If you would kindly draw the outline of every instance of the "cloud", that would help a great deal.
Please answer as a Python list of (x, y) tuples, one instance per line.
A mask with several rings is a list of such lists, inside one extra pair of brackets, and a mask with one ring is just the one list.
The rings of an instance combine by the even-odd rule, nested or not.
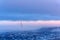
[(18, 21), (14, 21), (4, 20), (0, 20), (0, 25), (15, 25), (19, 26), (17, 25), (21, 26), (21, 22), (23, 26), (26, 25), (33, 25), (34, 26), (36, 25), (39, 26), (37, 25), (44, 26), (42, 25), (47, 26), (60, 26), (60, 20), (42, 20), (30, 21), (21, 21), (23, 20)]
[(39, 20), (37, 21), (22, 21), (23, 26), (24, 25), (28, 25), (26, 24), (30, 25), (37, 26), (39, 25), (40, 27), (45, 26), (49, 27), (50, 25), (50, 27), (53, 26), (60, 26), (60, 20)]
[(60, 20), (43, 20), (31, 21), (13, 21), (9, 20), (11, 21), (7, 20), (5, 20), (1, 21), (0, 19), (0, 32), (5, 31), (25, 31), (32, 30), (39, 29), (43, 27), (60, 27)]

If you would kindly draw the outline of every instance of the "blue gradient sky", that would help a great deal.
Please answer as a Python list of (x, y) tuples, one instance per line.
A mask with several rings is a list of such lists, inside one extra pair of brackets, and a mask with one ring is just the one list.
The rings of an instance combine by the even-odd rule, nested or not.
[[(53, 27), (58, 26), (59, 28), (60, 24), (60, 0), (0, 0), (0, 33), (1, 31), (5, 31), (18, 30), (23, 30), (21, 29), (26, 30), (30, 30), (43, 27)], [(23, 27), (22, 29), (21, 27), (21, 20), (24, 20), (22, 21)], [(18, 20), (19, 20), (19, 21), (18, 22)]]
[(60, 8), (60, 0), (0, 0), (0, 20), (60, 20), (60, 10), (59, 12)]

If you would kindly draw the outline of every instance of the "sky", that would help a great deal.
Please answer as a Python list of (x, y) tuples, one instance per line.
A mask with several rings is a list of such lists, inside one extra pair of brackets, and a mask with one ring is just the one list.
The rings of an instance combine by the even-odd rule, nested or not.
[(60, 10), (59, 12), (60, 8), (60, 0), (0, 0), (0, 20), (60, 20)]
[[(40, 25), (40, 27), (44, 25), (44, 26), (51, 26), (49, 25), (55, 26), (60, 26), (60, 0), (0, 0), (0, 26), (1, 30), (15, 30), (15, 29), (19, 30), (22, 28), (19, 29), (20, 25), (21, 20), (22, 21), (24, 26), (25, 26), (24, 29), (26, 29), (27, 28), (28, 30), (30, 26), (31, 29), (36, 28), (35, 26), (34, 28), (34, 24), (36, 26), (35, 24), (37, 24), (37, 27), (38, 29)], [(24, 23), (25, 21), (25, 25)], [(31, 22), (33, 23), (30, 23)], [(27, 25), (28, 24), (30, 25)], [(32, 26), (32, 24), (33, 24), (33, 25)], [(8, 28), (8, 26), (9, 26), (9, 27)], [(48, 24), (48, 25), (47, 25), (47, 24)], [(29, 27), (28, 27), (28, 26), (29, 26)]]

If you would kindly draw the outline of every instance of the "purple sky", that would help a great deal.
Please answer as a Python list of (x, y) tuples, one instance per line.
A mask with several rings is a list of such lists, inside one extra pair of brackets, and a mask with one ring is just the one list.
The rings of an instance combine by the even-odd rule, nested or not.
[[(31, 29), (39, 28), (41, 26), (42, 27), (44, 25), (44, 26), (50, 26), (51, 25), (51, 26), (60, 26), (60, 0), (0, 0), (0, 30), (20, 30), (22, 28), (20, 27), (20, 22), (22, 20), (23, 22), (26, 21), (26, 23), (27, 23), (26, 25), (25, 24), (23, 24), (24, 25), (24, 29), (26, 29), (27, 28), (27, 31), (29, 29), (30, 30)], [(37, 26), (34, 27), (35, 23), (37, 23)], [(29, 24), (29, 22), (31, 22), (32, 21), (32, 24)], [(53, 21), (51, 21), (52, 19)], [(27, 24), (29, 24), (28, 26)], [(17, 22), (16, 21), (17, 21)], [(33, 25), (32, 24), (33, 24)], [(48, 24), (48, 25), (47, 25)], [(19, 28), (20, 28), (20, 29)]]
[[(1, 16), (0, 20), (56, 20), (60, 20), (60, 0), (0, 0), (0, 18)], [(13, 15), (13, 16), (12, 17), (12, 15)], [(29, 19), (29, 18), (30, 18), (31, 19)]]

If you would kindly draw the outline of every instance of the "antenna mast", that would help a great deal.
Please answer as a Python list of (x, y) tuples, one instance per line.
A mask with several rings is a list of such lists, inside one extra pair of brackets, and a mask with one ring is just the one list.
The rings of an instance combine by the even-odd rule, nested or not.
[(23, 31), (23, 24), (21, 20), (21, 27)]

